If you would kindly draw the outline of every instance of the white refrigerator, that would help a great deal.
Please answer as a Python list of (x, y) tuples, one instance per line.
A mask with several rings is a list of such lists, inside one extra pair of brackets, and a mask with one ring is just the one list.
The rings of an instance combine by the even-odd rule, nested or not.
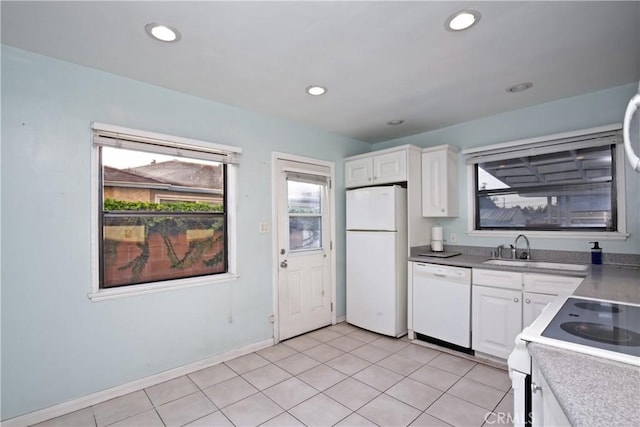
[(346, 191), (346, 319), (348, 323), (381, 334), (398, 337), (407, 333), (407, 197), (405, 188), (394, 186), (367, 187)]

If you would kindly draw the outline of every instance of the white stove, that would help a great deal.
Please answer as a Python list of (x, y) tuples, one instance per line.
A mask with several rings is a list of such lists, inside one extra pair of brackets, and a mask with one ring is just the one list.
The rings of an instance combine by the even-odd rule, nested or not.
[(573, 351), (640, 367), (640, 305), (613, 301), (573, 296), (564, 296), (555, 300), (546, 307), (538, 318), (518, 335), (515, 347), (508, 359), (509, 373), (514, 391), (514, 425), (524, 425), (531, 422), (531, 358), (526, 345), (531, 342)]
[(520, 340), (548, 345), (634, 365), (640, 366), (640, 305), (581, 297), (570, 296), (557, 299), (548, 306), (530, 327), (524, 329), (519, 336)]

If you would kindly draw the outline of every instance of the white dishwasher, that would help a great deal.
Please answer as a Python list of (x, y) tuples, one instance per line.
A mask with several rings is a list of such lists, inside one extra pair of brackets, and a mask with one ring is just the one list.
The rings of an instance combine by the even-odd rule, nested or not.
[(471, 347), (471, 269), (418, 262), (413, 262), (412, 272), (413, 288), (412, 308), (413, 316), (413, 332), (446, 343), (453, 344), (469, 351)]

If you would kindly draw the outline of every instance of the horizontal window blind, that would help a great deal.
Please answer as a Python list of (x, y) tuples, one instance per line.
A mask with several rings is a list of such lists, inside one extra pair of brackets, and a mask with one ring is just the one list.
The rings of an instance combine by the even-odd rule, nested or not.
[(466, 164), (474, 164), (526, 157), (587, 148), (616, 144), (622, 142), (622, 134), (620, 130), (609, 131), (557, 139), (543, 140), (521, 144), (497, 147), (493, 146), (486, 149), (474, 149), (464, 150), (465, 160)]
[(327, 185), (329, 179), (327, 176), (304, 173), (294, 172), (286, 172), (286, 176), (287, 180), (312, 184), (323, 185)]
[(229, 164), (239, 164), (241, 149), (212, 143), (208, 144), (204, 142), (197, 144), (198, 141), (141, 131), (136, 131), (131, 129), (117, 128), (107, 125), (93, 124), (93, 145), (104, 146), (162, 154), (179, 157), (185, 157), (212, 161)]

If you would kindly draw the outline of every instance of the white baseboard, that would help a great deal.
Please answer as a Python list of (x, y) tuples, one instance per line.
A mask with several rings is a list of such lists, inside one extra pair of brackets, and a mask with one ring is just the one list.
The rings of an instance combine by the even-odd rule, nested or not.
[(127, 383), (56, 405), (0, 422), (1, 427), (22, 427), (32, 425), (76, 411), (114, 398), (118, 397), (185, 375), (189, 374), (232, 359), (269, 347), (273, 345), (273, 339), (268, 339), (218, 355), (141, 379)]
[(336, 323), (341, 323), (346, 321), (346, 315), (342, 315), (344, 316), (337, 316), (336, 321)]

